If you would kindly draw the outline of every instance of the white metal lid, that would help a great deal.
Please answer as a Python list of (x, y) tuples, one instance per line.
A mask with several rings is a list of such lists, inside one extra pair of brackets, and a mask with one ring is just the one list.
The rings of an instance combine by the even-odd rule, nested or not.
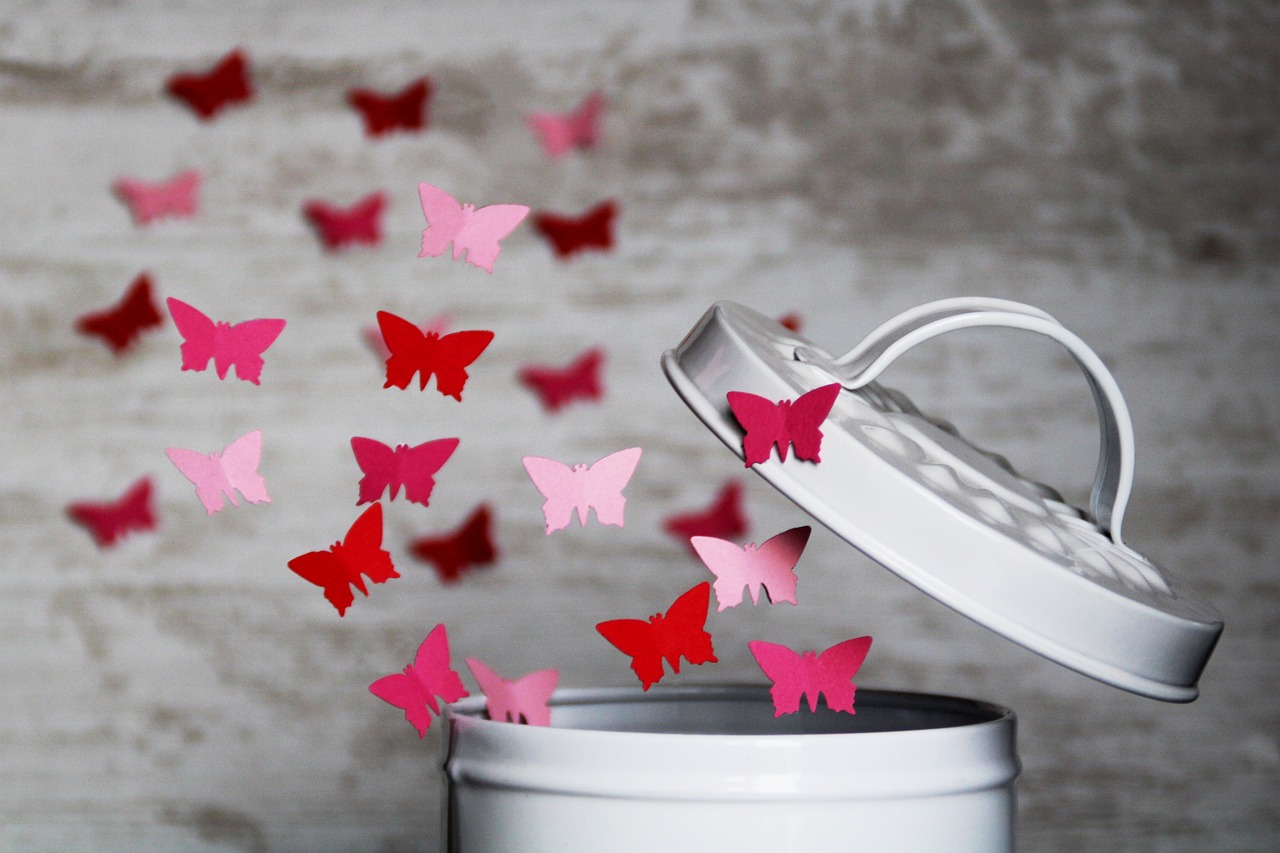
[[(835, 358), (773, 320), (729, 301), (713, 305), (679, 346), (663, 354), (663, 368), (680, 397), (723, 442), (741, 456), (743, 431), (725, 399), (729, 391), (745, 391), (777, 402), (837, 381), (843, 388), (824, 424), (820, 464), (776, 455), (752, 468), (838, 535), (921, 590), (1002, 635), (1069, 668), (1128, 691), (1166, 701), (1187, 702), (1198, 696), (1197, 682), (1223, 628), (1222, 617), (1121, 540), (1122, 521), (1133, 479), (1133, 429), (1125, 403), (1111, 374), (1084, 342), (1043, 311), (1003, 299), (963, 298), (925, 304), (882, 325), (845, 356)], [(923, 415), (905, 396), (873, 381), (898, 355), (938, 334), (975, 325), (1019, 328), (1041, 333), (1063, 345), (1083, 368), (1098, 407), (1103, 442), (1088, 513), (1069, 506), (1050, 488), (1020, 477), (1003, 459), (968, 444), (949, 424)]]

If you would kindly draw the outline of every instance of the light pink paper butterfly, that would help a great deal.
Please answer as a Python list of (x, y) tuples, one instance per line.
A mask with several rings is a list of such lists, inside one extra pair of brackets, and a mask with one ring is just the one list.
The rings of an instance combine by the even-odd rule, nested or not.
[(852, 681), (868, 653), (872, 640), (869, 635), (838, 643), (820, 654), (814, 651), (794, 652), (786, 646), (762, 641), (749, 641), (749, 648), (767, 677), (773, 682), (771, 693), (775, 708), (775, 717), (797, 712), (802, 696), (806, 699), (811, 712), (816, 711), (819, 694), (824, 695), (828, 709), (853, 714), (856, 686)]
[(490, 719), (515, 723), (523, 723), (533, 726), (550, 726), (549, 700), (558, 683), (559, 673), (554, 669), (539, 670), (510, 681), (504, 679), (482, 662), (472, 658), (465, 658), (469, 667), (486, 699), (486, 710)]
[(183, 172), (162, 183), (150, 183), (129, 177), (121, 177), (113, 185), (113, 189), (128, 206), (136, 225), (147, 225), (160, 218), (171, 217), (192, 218), (197, 212), (200, 173), (193, 169)]
[(413, 663), (400, 672), (385, 676), (373, 682), (368, 688), (372, 694), (405, 712), (405, 718), (418, 732), (421, 739), (431, 724), (431, 714), (441, 714), (436, 695), (448, 703), (469, 695), (456, 671), (452, 670), (446, 628), (439, 623), (427, 636), (418, 649)]
[(209, 516), (223, 508), (223, 493), (234, 507), (239, 505), (235, 495), (236, 490), (249, 503), (270, 502), (263, 479), (257, 471), (262, 449), (262, 434), (259, 429), (244, 435), (234, 441), (223, 450), (205, 454), (181, 448), (168, 448), (164, 452), (182, 474), (196, 486), (196, 494)]
[(596, 145), (599, 135), (599, 116), (606, 103), (603, 94), (597, 91), (587, 96), (579, 106), (567, 113), (532, 113), (527, 118), (527, 122), (549, 158), (558, 159), (574, 148), (587, 148)]
[(448, 245), (453, 242), (452, 257), (456, 261), (466, 252), (466, 261), (491, 273), (500, 249), (499, 241), (508, 236), (530, 211), (527, 206), (511, 204), (496, 204), (478, 208), (470, 204), (461, 204), (445, 191), (427, 183), (419, 183), (420, 201), (428, 226), (423, 232), (422, 246), (419, 257), (437, 257), (444, 253)]
[(810, 526), (801, 526), (780, 533), (758, 546), (751, 544), (741, 547), (722, 539), (706, 536), (691, 536), (690, 544), (717, 579), (713, 584), (718, 604), (717, 613), (742, 603), (744, 586), (750, 594), (753, 604), (758, 604), (758, 596), (763, 586), (771, 604), (785, 602), (796, 605), (796, 580), (794, 569), (808, 541), (811, 531)]
[(621, 493), (634, 472), (641, 455), (641, 448), (634, 447), (608, 455), (591, 465), (579, 463), (571, 467), (552, 459), (532, 456), (524, 457), (523, 464), (537, 489), (546, 499), (542, 507), (548, 534), (568, 526), (575, 510), (581, 527), (585, 527), (588, 511), (594, 509), (598, 523), (622, 527), (624, 523), (624, 511), (626, 500)]
[(170, 296), (166, 302), (174, 322), (184, 339), (180, 349), (182, 360), (182, 370), (205, 371), (212, 358), (219, 379), (224, 379), (233, 365), (238, 378), (258, 385), (264, 363), (261, 354), (269, 348), (285, 327), (286, 321), (282, 319), (256, 319), (234, 324), (212, 320), (196, 308)]

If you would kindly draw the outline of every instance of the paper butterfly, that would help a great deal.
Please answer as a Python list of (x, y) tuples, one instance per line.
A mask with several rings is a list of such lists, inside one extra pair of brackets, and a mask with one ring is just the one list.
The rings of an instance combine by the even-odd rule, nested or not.
[(782, 400), (775, 403), (757, 395), (735, 391), (728, 392), (727, 399), (732, 412), (746, 431), (742, 441), (746, 467), (768, 460), (776, 443), (781, 462), (786, 460), (789, 446), (794, 447), (796, 458), (817, 463), (823, 435), (820, 428), (841, 390), (839, 383), (832, 383), (804, 393), (795, 400)]
[(153, 301), (150, 278), (144, 271), (135, 278), (119, 302), (109, 308), (85, 314), (76, 320), (75, 327), (80, 333), (100, 337), (115, 355), (120, 355), (131, 347), (147, 329), (158, 327), (163, 324), (163, 319)]
[(798, 711), (802, 695), (806, 699), (811, 712), (816, 711), (819, 693), (825, 696), (827, 707), (832, 710), (853, 714), (856, 686), (852, 681), (868, 653), (872, 640), (869, 635), (838, 643), (820, 654), (814, 651), (796, 652), (782, 645), (761, 641), (749, 641), (749, 648), (767, 677), (773, 682), (771, 693), (775, 708), (775, 718)]
[(578, 463), (570, 467), (555, 460), (533, 456), (523, 457), (523, 464), (538, 491), (547, 499), (542, 507), (548, 535), (569, 525), (572, 514), (576, 511), (580, 526), (585, 527), (589, 510), (594, 509), (598, 523), (622, 527), (624, 523), (624, 511), (626, 500), (621, 493), (634, 472), (641, 456), (641, 448), (633, 447), (606, 456), (591, 465)]
[(540, 142), (549, 158), (557, 160), (573, 148), (588, 148), (597, 144), (599, 133), (599, 115), (605, 105), (605, 97), (599, 92), (593, 92), (584, 99), (578, 107), (566, 114), (544, 113), (532, 113), (527, 118), (528, 125)]
[(607, 250), (613, 247), (613, 222), (617, 212), (617, 204), (611, 200), (606, 200), (577, 217), (565, 216), (547, 212), (536, 212), (532, 218), (533, 227), (547, 239), (557, 257), (563, 259), (590, 249)]
[(360, 244), (375, 245), (381, 241), (380, 217), (386, 201), (385, 196), (379, 192), (374, 192), (346, 208), (334, 207), (322, 201), (312, 200), (303, 204), (303, 213), (315, 229), (323, 245), (329, 250), (336, 251)]
[(158, 219), (166, 217), (181, 218), (192, 218), (197, 213), (200, 173), (192, 168), (174, 176), (167, 181), (159, 183), (151, 183), (128, 177), (121, 177), (112, 186), (113, 190), (127, 205), (136, 224), (147, 225)]
[(499, 242), (511, 233), (529, 212), (529, 207), (512, 204), (497, 204), (477, 208), (470, 204), (461, 204), (445, 191), (426, 183), (419, 183), (420, 201), (428, 226), (423, 232), (422, 247), (418, 257), (437, 257), (444, 253), (448, 245), (453, 242), (452, 257), (456, 261), (466, 252), (466, 261), (491, 273), (500, 249)]
[(196, 494), (209, 516), (222, 509), (224, 492), (233, 506), (239, 506), (235, 494), (237, 490), (245, 500), (251, 503), (270, 502), (263, 479), (257, 472), (262, 446), (262, 432), (255, 429), (234, 441), (223, 450), (205, 454), (181, 448), (166, 448), (165, 453), (182, 474), (196, 486)]
[(234, 365), (237, 378), (258, 385), (264, 363), (261, 354), (269, 348), (285, 327), (286, 321), (282, 319), (255, 319), (232, 325), (223, 321), (214, 321), (196, 308), (170, 296), (166, 301), (171, 315), (185, 342), (180, 347), (182, 370), (205, 371), (211, 358), (219, 379), (225, 379), (230, 368)]
[(423, 77), (412, 82), (398, 92), (387, 95), (368, 89), (356, 88), (348, 91), (347, 100), (361, 115), (367, 137), (377, 137), (397, 130), (412, 131), (423, 129), (427, 122), (427, 102), (435, 90), (428, 78)]
[(800, 526), (776, 535), (759, 546), (752, 544), (741, 547), (719, 538), (704, 536), (693, 536), (689, 543), (717, 579), (713, 584), (718, 604), (717, 613), (742, 603), (744, 586), (750, 594), (753, 604), (758, 604), (758, 597), (763, 585), (771, 604), (785, 602), (796, 605), (796, 580), (794, 569), (807, 543), (812, 529), (807, 526)]
[(103, 503), (86, 501), (70, 503), (66, 509), (70, 517), (87, 528), (98, 546), (102, 548), (110, 547), (133, 531), (154, 530), (157, 524), (152, 505), (152, 483), (149, 477), (143, 477), (127, 489), (118, 500)]
[(550, 726), (549, 700), (558, 683), (559, 673), (554, 669), (537, 670), (512, 681), (504, 679), (478, 659), (466, 658), (466, 662), (486, 699), (486, 711), (491, 720), (539, 726)]
[(593, 348), (584, 352), (564, 368), (530, 365), (520, 368), (518, 375), (519, 381), (536, 393), (546, 411), (555, 412), (574, 400), (598, 400), (602, 398), (603, 392), (599, 374), (604, 355), (600, 348)]
[(430, 374), (435, 373), (437, 388), (441, 394), (461, 401), (463, 388), (468, 378), (466, 368), (474, 362), (494, 338), (494, 332), (485, 330), (461, 331), (441, 336), (433, 332), (423, 332), (407, 320), (385, 311), (378, 311), (377, 318), (382, 337), (390, 353), (386, 361), (386, 378), (384, 388), (406, 389), (416, 373), (419, 378), (420, 390), (425, 389)]
[(723, 538), (736, 538), (747, 535), (748, 523), (742, 509), (742, 485), (735, 481), (727, 481), (706, 510), (670, 515), (662, 524), (666, 532), (683, 541), (693, 550), (690, 539), (695, 536), (713, 536)]
[(448, 640), (445, 626), (439, 623), (426, 637), (417, 652), (413, 663), (401, 672), (385, 676), (373, 682), (369, 687), (371, 693), (392, 705), (405, 711), (405, 719), (413, 725), (422, 738), (430, 725), (432, 713), (439, 715), (441, 711), (436, 696), (448, 703), (469, 695), (456, 671), (451, 668)]
[(230, 52), (208, 71), (204, 73), (181, 73), (171, 76), (166, 83), (166, 89), (170, 94), (186, 103), (201, 120), (209, 120), (229, 105), (251, 101), (254, 93), (249, 79), (246, 55), (239, 49)]
[[(391, 355), (381, 331), (377, 324), (366, 326), (363, 331), (363, 336), (367, 344), (383, 363)], [(438, 336), (445, 334), (451, 322), (449, 315), (441, 314), (429, 319), (417, 327), (424, 336), (429, 333), (433, 333)]]
[(710, 584), (704, 582), (687, 591), (677, 598), (665, 614), (655, 614), (647, 620), (623, 619), (600, 622), (596, 628), (610, 643), (633, 659), (631, 664), (645, 691), (664, 676), (662, 663), (664, 659), (679, 674), (681, 656), (694, 666), (716, 661), (711, 636), (704, 628), (709, 606)]
[(389, 499), (394, 500), (403, 485), (406, 500), (427, 506), (435, 484), (434, 476), (449, 458), (459, 444), (458, 438), (442, 438), (411, 447), (402, 444), (392, 448), (373, 439), (353, 436), (351, 444), (356, 460), (364, 475), (359, 483), (359, 497), (357, 505), (377, 500), (385, 490), (390, 489)]
[(381, 584), (392, 578), (400, 577), (394, 567), (390, 553), (382, 548), (383, 530), (383, 515), (380, 503), (373, 503), (350, 527), (344, 539), (334, 544), (326, 551), (314, 551), (303, 554), (289, 561), (287, 566), (302, 578), (322, 588), (325, 597), (337, 610), (341, 618), (354, 601), (352, 584), (367, 597), (368, 591), (361, 575), (367, 576), (371, 582)]
[(423, 561), (432, 563), (440, 580), (446, 584), (456, 582), (463, 573), (476, 566), (488, 565), (495, 562), (498, 555), (491, 536), (491, 510), (487, 504), (480, 504), (456, 530), (449, 534), (433, 536), (426, 536), (411, 540), (408, 547), (411, 554)]

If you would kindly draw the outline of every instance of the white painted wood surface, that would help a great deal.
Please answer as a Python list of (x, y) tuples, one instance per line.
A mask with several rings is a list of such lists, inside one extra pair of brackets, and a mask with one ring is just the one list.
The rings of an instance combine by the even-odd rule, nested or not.
[[(742, 479), (756, 540), (804, 520), (788, 502), (748, 475), (672, 395), (656, 365), (714, 299), (731, 298), (768, 313), (801, 312), (809, 337), (837, 351), (900, 309), (943, 296), (984, 293), (1043, 306), (1089, 342), (1115, 371), (1135, 417), (1140, 457), (1127, 539), (1218, 603), (1228, 627), (1194, 704), (1174, 707), (1130, 696), (1060, 669), (946, 610), (818, 530), (802, 565), (802, 607), (712, 614), (720, 665), (683, 673), (681, 682), (760, 680), (744, 641), (757, 637), (816, 648), (861, 632), (877, 637), (860, 682), (1002, 702), (1020, 713), (1022, 845), (1028, 851), (1267, 851), (1280, 835), (1280, 714), (1277, 710), (1280, 298), (1277, 288), (1276, 19), (1265, 5), (1230, 3), (1192, 12), (1099, 2), (1059, 13), (1006, 3), (440, 3), (8, 3), (0, 13), (0, 389), (0, 495), (5, 604), (0, 624), (0, 850), (436, 850), (438, 726), (421, 743), (399, 713), (366, 693), (370, 680), (404, 665), (429, 627), (447, 621), (455, 649), (511, 673), (558, 665), (567, 685), (633, 684), (626, 662), (593, 632), (597, 620), (659, 610), (702, 571), (659, 527), (667, 513), (702, 506), (725, 478)], [(1034, 476), (1083, 501), (1096, 449), (1091, 400), (1072, 364), (1013, 334), (947, 337), (908, 357), (886, 379)], [(403, 576), (357, 601), (343, 620), (285, 562), (337, 539), (356, 516), (353, 434), (400, 442), (461, 436), (429, 508), (387, 503), (387, 538)], [(160, 290), (226, 319), (281, 315), (290, 325), (269, 353), (261, 387), (181, 371), (171, 324), (120, 360), (72, 330), (73, 317), (111, 303), (143, 268)], [(622, 205), (617, 252), (559, 263), (527, 227), (509, 238), (492, 277), (465, 264), (417, 259), (420, 179), (479, 202), (516, 201), (569, 213), (611, 196)], [(359, 333), (379, 308), (421, 319), (444, 311), (461, 327), (496, 331), (459, 405), (434, 393), (388, 391)], [(545, 537), (522, 454), (589, 460), (634, 443), (646, 448), (621, 530), (590, 527)], [(215, 448), (260, 427), (271, 503), (205, 515), (162, 448)], [(403, 551), (409, 537), (451, 527), (481, 499), (496, 505), (501, 563), (447, 589)], [(203, 67), (237, 44), (252, 55), (258, 100), (204, 125), (160, 93), (168, 73)], [(143, 472), (157, 479), (161, 528), (103, 553), (63, 515), (69, 500), (113, 497)], [(606, 401), (548, 417), (514, 378), (523, 362), (561, 363), (595, 343), (607, 347)], [(427, 133), (368, 141), (342, 97), (355, 84), (390, 90), (425, 72), (438, 86)], [(321, 251), (298, 211), (308, 197), (345, 204), (376, 188), (391, 194), (384, 245), (334, 256)], [(611, 99), (601, 148), (554, 164), (543, 159), (520, 120), (524, 110), (566, 108), (597, 86)], [(156, 180), (192, 166), (206, 175), (200, 218), (136, 229), (107, 187), (122, 173)]]

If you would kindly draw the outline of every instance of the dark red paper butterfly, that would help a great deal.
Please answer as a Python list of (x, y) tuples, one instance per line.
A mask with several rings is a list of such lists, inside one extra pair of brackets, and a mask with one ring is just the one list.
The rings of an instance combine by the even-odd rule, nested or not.
[(695, 665), (716, 661), (711, 636), (704, 628), (709, 606), (710, 583), (704, 582), (681, 594), (665, 614), (655, 614), (646, 620), (628, 619), (611, 620), (599, 623), (597, 629), (611, 644), (632, 658), (632, 666), (645, 691), (664, 676), (663, 661), (667, 662), (676, 674), (680, 672), (680, 657)]
[(381, 503), (373, 503), (351, 526), (343, 541), (337, 542), (326, 551), (314, 551), (303, 554), (289, 561), (289, 568), (306, 580), (323, 588), (325, 598), (334, 605), (341, 617), (354, 601), (352, 584), (364, 595), (369, 595), (362, 575), (379, 584), (400, 576), (395, 569), (389, 552), (382, 549), (383, 519)]
[(352, 88), (347, 95), (347, 100), (361, 115), (367, 137), (376, 137), (398, 130), (415, 131), (426, 127), (428, 119), (427, 103), (435, 89), (428, 78), (423, 77), (412, 82), (398, 92), (386, 94), (363, 88)]
[(401, 487), (405, 489), (405, 496), (408, 501), (427, 506), (435, 484), (434, 476), (449, 458), (459, 444), (458, 438), (442, 438), (415, 446), (397, 445), (394, 449), (376, 440), (357, 436), (351, 439), (351, 445), (358, 464), (364, 475), (359, 483), (358, 505), (378, 499), (386, 490), (390, 490), (389, 499), (395, 499)]
[(201, 120), (210, 120), (228, 106), (252, 101), (253, 91), (248, 72), (248, 60), (243, 51), (238, 48), (230, 52), (208, 71), (203, 73), (180, 73), (172, 75), (166, 82), (166, 90), (172, 95), (185, 102)]
[(98, 546), (102, 548), (111, 547), (131, 532), (153, 530), (157, 524), (152, 505), (152, 483), (149, 477), (144, 477), (135, 482), (118, 500), (106, 502), (73, 502), (66, 507), (69, 517), (87, 528)]
[(463, 388), (468, 378), (466, 368), (474, 362), (494, 338), (494, 332), (485, 330), (460, 331), (441, 336), (433, 332), (424, 332), (412, 323), (398, 316), (385, 311), (378, 311), (377, 318), (382, 337), (390, 353), (386, 361), (386, 380), (383, 388), (407, 388), (415, 373), (419, 376), (420, 389), (425, 389), (429, 377), (435, 373), (437, 388), (441, 394), (461, 401)]
[(746, 431), (742, 441), (746, 467), (769, 460), (773, 446), (777, 446), (780, 460), (786, 462), (789, 446), (794, 447), (796, 458), (817, 463), (823, 435), (820, 428), (841, 390), (840, 383), (832, 383), (804, 393), (794, 400), (772, 401), (750, 393), (734, 391), (728, 392), (727, 399), (732, 412)]
[(606, 200), (576, 217), (544, 212), (533, 213), (532, 226), (548, 241), (557, 257), (563, 259), (588, 249), (607, 250), (613, 247), (613, 224), (618, 208), (614, 200)]
[(346, 208), (334, 207), (323, 201), (311, 200), (304, 203), (302, 211), (315, 230), (324, 246), (329, 250), (338, 251), (358, 244), (377, 245), (382, 237), (380, 218), (387, 199), (381, 192), (374, 192)]
[(460, 578), (461, 574), (476, 566), (490, 565), (496, 561), (498, 553), (492, 539), (491, 529), (492, 515), (490, 507), (482, 502), (453, 532), (442, 535), (420, 537), (410, 541), (409, 546), (410, 553), (420, 560), (432, 563), (441, 581), (445, 583), (454, 583)]
[(163, 318), (153, 300), (150, 277), (143, 271), (133, 281), (119, 302), (109, 308), (85, 314), (77, 319), (75, 326), (81, 333), (101, 338), (114, 354), (119, 355), (128, 350), (147, 329), (155, 328), (163, 325)]
[(544, 408), (550, 412), (555, 412), (574, 400), (599, 400), (604, 395), (599, 373), (604, 356), (603, 349), (593, 348), (582, 353), (566, 367), (558, 368), (539, 365), (529, 365), (520, 369), (518, 376), (521, 383), (535, 391)]
[(747, 535), (749, 525), (742, 508), (742, 487), (739, 482), (730, 480), (724, 484), (707, 509), (673, 515), (666, 518), (663, 524), (664, 530), (687, 545), (691, 553), (696, 554), (689, 540), (694, 536), (710, 536), (725, 539), (735, 539)]

